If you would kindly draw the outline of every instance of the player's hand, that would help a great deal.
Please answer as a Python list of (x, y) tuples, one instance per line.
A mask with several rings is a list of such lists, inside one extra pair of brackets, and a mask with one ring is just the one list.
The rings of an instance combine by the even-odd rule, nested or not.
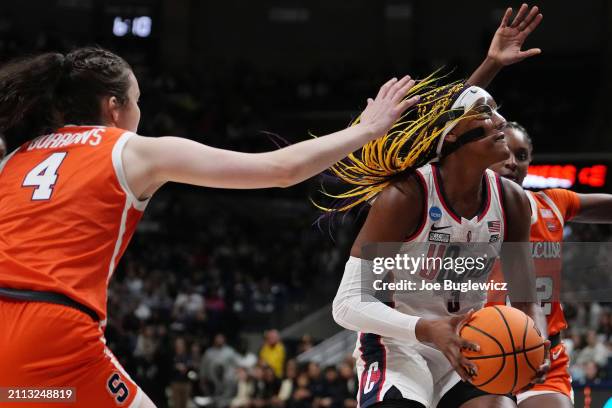
[(540, 366), (537, 371), (533, 380), (525, 387), (515, 393), (516, 394), (527, 391), (535, 385), (544, 383), (546, 379), (546, 376), (551, 366), (550, 352), (550, 348), (551, 344), (549, 340), (544, 341), (545, 351), (545, 357), (544, 362)]
[(459, 336), (459, 331), (463, 325), (467, 323), (472, 317), (473, 309), (465, 314), (456, 316), (434, 319), (421, 318), (417, 323), (416, 328), (416, 334), (419, 341), (432, 344), (444, 354), (463, 381), (469, 381), (473, 376), (477, 375), (477, 366), (464, 356), (461, 351), (463, 349), (468, 349), (476, 352), (480, 349), (478, 345), (464, 339)]
[(371, 129), (373, 139), (383, 136), (401, 116), (404, 111), (418, 102), (420, 96), (414, 96), (408, 99), (404, 99), (409, 90), (414, 86), (415, 82), (411, 77), (407, 75), (398, 81), (396, 78), (391, 79), (381, 87), (375, 99), (368, 98), (367, 102), (367, 106), (360, 116), (360, 122)]
[(488, 57), (498, 63), (504, 66), (510, 65), (521, 61), (526, 58), (540, 54), (541, 50), (538, 48), (533, 48), (523, 51), (521, 49), (525, 40), (535, 29), (540, 23), (543, 17), (536, 5), (529, 10), (528, 4), (523, 3), (519, 9), (513, 21), (509, 24), (510, 17), (512, 14), (512, 8), (508, 8), (502, 18), (500, 25), (495, 33), (488, 51)]

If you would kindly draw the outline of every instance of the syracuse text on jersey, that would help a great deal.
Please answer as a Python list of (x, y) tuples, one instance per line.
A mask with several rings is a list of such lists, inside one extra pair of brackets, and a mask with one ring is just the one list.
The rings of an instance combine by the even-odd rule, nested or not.
[(104, 128), (100, 127), (101, 128), (95, 128), (77, 133), (54, 133), (37, 137), (29, 143), (27, 150), (54, 148), (77, 144), (96, 146), (100, 144)]
[(561, 258), (561, 242), (532, 242), (531, 244), (532, 254), (533, 259), (557, 259)]

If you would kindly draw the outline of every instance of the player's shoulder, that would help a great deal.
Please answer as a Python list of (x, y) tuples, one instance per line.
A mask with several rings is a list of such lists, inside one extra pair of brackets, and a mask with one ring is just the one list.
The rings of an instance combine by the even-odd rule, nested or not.
[(554, 202), (557, 206), (562, 207), (569, 205), (572, 201), (577, 200), (578, 194), (572, 191), (560, 188), (552, 188), (550, 189), (546, 189), (539, 192), (538, 195), (544, 194)]
[(418, 176), (413, 172), (406, 173), (399, 175), (380, 192), (376, 195), (375, 199), (371, 201), (371, 207), (369, 213), (371, 217), (389, 220), (394, 219), (400, 222), (408, 220), (418, 220), (424, 208), (424, 198), (425, 196), (424, 187)]
[(502, 191), (504, 202), (507, 204), (512, 204), (513, 202), (517, 202), (528, 203), (527, 192), (520, 185), (513, 181), (507, 179), (503, 177), (499, 177), (500, 184)]
[(526, 192), (520, 185), (510, 180), (500, 177), (500, 182), (503, 204), (509, 226), (515, 225), (513, 226), (523, 225), (522, 220), (525, 220), (525, 225), (530, 225), (532, 210), (530, 202)]
[(380, 195), (383, 202), (390, 204), (402, 206), (409, 206), (414, 210), (415, 204), (420, 203), (425, 194), (424, 187), (425, 187), (421, 178), (416, 172), (407, 172), (396, 177), (388, 186), (384, 188)]

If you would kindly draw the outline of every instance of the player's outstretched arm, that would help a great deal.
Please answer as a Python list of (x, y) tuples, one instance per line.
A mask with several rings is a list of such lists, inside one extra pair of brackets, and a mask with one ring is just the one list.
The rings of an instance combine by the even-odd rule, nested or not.
[(418, 102), (418, 96), (405, 100), (406, 95), (415, 82), (407, 76), (400, 80), (392, 79), (381, 87), (375, 99), (370, 98), (358, 124), (329, 135), (301, 142), (278, 150), (262, 153), (244, 153), (215, 148), (182, 138), (174, 137), (151, 138), (138, 136), (132, 137), (126, 145), (123, 157), (129, 185), (138, 197), (150, 197), (160, 186), (169, 181), (209, 187), (244, 189), (292, 186), (319, 173), (368, 142), (385, 134), (406, 109)]
[(605, 223), (607, 224), (612, 223), (612, 194), (577, 194), (580, 201), (580, 207), (576, 215), (571, 220), (571, 222), (586, 223)]
[(503, 16), (499, 26), (495, 33), (486, 57), (482, 63), (470, 77), (467, 82), (471, 85), (486, 88), (503, 67), (522, 61), (526, 58), (540, 54), (541, 50), (538, 48), (534, 48), (524, 51), (521, 50), (524, 42), (540, 23), (543, 17), (536, 5), (529, 10), (528, 4), (523, 3), (519, 9), (517, 14), (511, 24), (510, 19), (512, 12), (512, 8), (508, 8)]

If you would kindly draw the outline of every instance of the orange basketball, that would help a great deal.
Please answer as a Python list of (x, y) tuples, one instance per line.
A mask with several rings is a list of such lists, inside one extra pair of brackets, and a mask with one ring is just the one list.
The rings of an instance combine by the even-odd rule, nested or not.
[(471, 320), (460, 329), (460, 336), (479, 345), (481, 349), (477, 352), (463, 350), (463, 355), (478, 366), (478, 375), (472, 378), (473, 385), (488, 393), (497, 394), (504, 394), (513, 393), (521, 389), (534, 379), (538, 367), (543, 363), (545, 350), (544, 341), (533, 320), (520, 310), (506, 306), (491, 306), (482, 309), (474, 313)]

